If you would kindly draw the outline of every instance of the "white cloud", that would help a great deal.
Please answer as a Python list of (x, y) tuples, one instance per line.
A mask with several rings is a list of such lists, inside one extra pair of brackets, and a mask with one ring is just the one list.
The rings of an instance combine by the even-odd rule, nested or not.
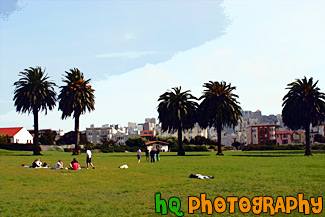
[(147, 56), (155, 54), (155, 52), (153, 51), (127, 51), (123, 52), (116, 52), (104, 54), (99, 54), (95, 56), (98, 58), (137, 58), (145, 56)]

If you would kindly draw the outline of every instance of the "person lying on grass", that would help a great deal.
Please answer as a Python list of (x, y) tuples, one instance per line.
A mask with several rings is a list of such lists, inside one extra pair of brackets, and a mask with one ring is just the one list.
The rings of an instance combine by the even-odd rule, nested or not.
[(34, 168), (49, 168), (49, 165), (45, 164), (47, 163), (41, 164), (43, 163), (39, 160), (41, 159), (35, 159), (34, 162), (33, 162), (31, 167)]
[(192, 178), (203, 179), (214, 179), (214, 177), (212, 176), (206, 176), (199, 174), (192, 174), (188, 177)]

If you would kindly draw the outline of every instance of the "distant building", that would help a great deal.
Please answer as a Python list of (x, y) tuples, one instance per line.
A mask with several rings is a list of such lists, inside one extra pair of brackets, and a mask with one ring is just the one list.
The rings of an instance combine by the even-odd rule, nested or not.
[(95, 144), (101, 144), (104, 142), (102, 141), (113, 139), (113, 135), (117, 133), (117, 131), (116, 129), (111, 127), (107, 127), (107, 125), (104, 125), (104, 127), (96, 127), (93, 125), (91, 125), (90, 128), (86, 128), (86, 136), (88, 141)]
[(141, 137), (145, 138), (149, 140), (153, 138), (155, 135), (155, 131), (153, 130), (143, 130), (142, 132), (141, 130), (140, 137)]
[(291, 131), (276, 131), (276, 141), (277, 145), (285, 145), (292, 144), (293, 142), (293, 133), (295, 132)]
[[(305, 131), (301, 130), (296, 130), (298, 131), (276, 131), (276, 139), (277, 145), (281, 145), (298, 144), (305, 144), (306, 140), (306, 136)], [(314, 135), (318, 133), (314, 132), (310, 132), (310, 143), (314, 143)]]
[(33, 136), (23, 127), (14, 127), (12, 128), (0, 128), (0, 133), (4, 135), (8, 135), (10, 140), (10, 143), (19, 143), (23, 144), (28, 143), (33, 143)]
[(274, 140), (276, 139), (275, 135), (276, 131), (276, 125), (274, 124), (269, 124), (265, 123), (267, 124), (260, 124), (247, 126), (246, 131), (247, 145), (264, 145), (268, 143), (268, 141)]
[(157, 122), (156, 118), (145, 118), (145, 123), (150, 123), (154, 125), (154, 127), (157, 123)]
[[(197, 136), (199, 136), (203, 137), (208, 138), (208, 134), (207, 129), (203, 129), (197, 124), (195, 124), (193, 128), (189, 130), (184, 130), (182, 134), (182, 140), (186, 139), (185, 138), (189, 140), (193, 139)], [(173, 132), (162, 131), (161, 126), (158, 126), (157, 132), (159, 137), (167, 137), (171, 136), (176, 137), (178, 136), (178, 132), (177, 130)]]
[(128, 137), (129, 136), (124, 133), (119, 131), (117, 131), (113, 136), (113, 140), (117, 142), (116, 143), (118, 146), (124, 144), (125, 144), (126, 140), (127, 142)]

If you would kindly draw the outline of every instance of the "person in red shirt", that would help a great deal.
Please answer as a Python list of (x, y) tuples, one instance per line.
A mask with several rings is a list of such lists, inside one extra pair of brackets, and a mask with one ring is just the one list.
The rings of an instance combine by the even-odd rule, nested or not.
[(70, 164), (70, 168), (73, 170), (79, 170), (80, 168), (80, 166), (77, 160), (76, 159), (75, 157), (72, 162)]

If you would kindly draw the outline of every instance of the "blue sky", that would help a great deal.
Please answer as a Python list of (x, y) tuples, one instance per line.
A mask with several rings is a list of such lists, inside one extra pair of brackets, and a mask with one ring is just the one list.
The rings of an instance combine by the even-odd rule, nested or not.
[[(175, 86), (181, 86), (185, 90), (189, 89), (198, 97), (203, 91), (202, 84), (210, 80), (231, 82), (237, 89), (242, 108), (246, 110), (262, 110), (263, 114), (276, 114), (281, 113), (282, 98), (286, 92), (285, 87), (296, 78), (311, 77), (319, 81), (319, 86), (324, 93), (325, 22), (325, 3), (321, 1), (241, 1), (237, 0), (227, 1), (190, 1), (181, 0), (171, 1), (154, 0), (118, 1), (77, 1), (25, 1), (5, 0), (1, 2), (0, 57), (0, 127), (23, 126), (29, 129), (34, 125), (32, 115), (16, 113), (12, 102), (14, 88), (13, 84), (18, 78), (19, 71), (31, 66), (40, 66), (45, 68), (52, 80), (61, 85), (62, 74), (71, 68), (76, 67), (83, 71), (86, 78), (91, 78), (96, 98), (96, 110), (81, 117), (81, 130), (93, 123), (97, 125), (117, 123), (126, 125), (128, 121), (142, 123), (146, 117), (157, 117), (156, 107), (159, 95)], [(68, 131), (73, 129), (73, 119), (60, 120), (61, 114), (57, 109), (46, 116), (40, 115), (40, 128), (64, 129)]]

